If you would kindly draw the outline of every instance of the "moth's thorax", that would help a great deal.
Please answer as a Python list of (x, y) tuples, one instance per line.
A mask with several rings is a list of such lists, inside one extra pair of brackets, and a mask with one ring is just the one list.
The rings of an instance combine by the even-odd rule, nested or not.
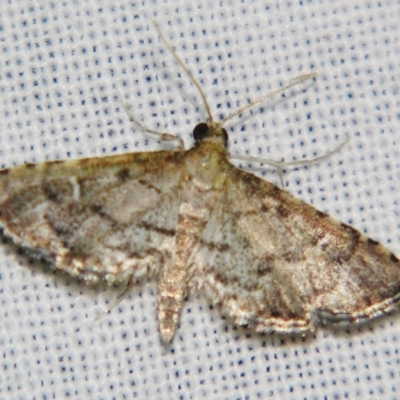
[(196, 147), (187, 152), (185, 163), (184, 182), (192, 184), (200, 191), (205, 191), (219, 189), (225, 180), (226, 178), (226, 169), (232, 167), (227, 160), (225, 148), (222, 143), (219, 137), (207, 137), (200, 142)]
[(192, 268), (199, 266), (193, 256), (202, 241), (204, 231), (210, 220), (215, 206), (219, 204), (223, 186), (225, 185), (227, 177), (227, 170), (230, 166), (226, 158), (226, 132), (222, 127), (201, 123), (196, 126), (193, 132), (193, 136), (196, 142), (196, 146), (185, 153), (182, 173), (175, 239), (176, 249), (171, 260), (159, 274), (157, 308), (157, 313), (162, 340), (167, 343), (171, 341), (177, 325), (184, 298), (186, 297)]

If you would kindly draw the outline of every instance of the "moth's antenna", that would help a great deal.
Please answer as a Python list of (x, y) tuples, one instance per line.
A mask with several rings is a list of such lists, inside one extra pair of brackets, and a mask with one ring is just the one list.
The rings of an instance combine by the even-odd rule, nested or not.
[(292, 82), (272, 92), (268, 93), (257, 99), (252, 101), (248, 104), (240, 108), (233, 113), (218, 122), (222, 126), (229, 120), (238, 115), (257, 104), (262, 102), (267, 99), (272, 97), (292, 87), (309, 79), (314, 78), (318, 73), (314, 72), (302, 75), (293, 79)]
[(213, 122), (213, 117), (209, 106), (204, 93), (199, 83), (188, 68), (173, 49), (172, 47), (165, 37), (154, 18), (152, 18), (152, 22), (157, 31), (167, 48), (183, 69), (196, 87), (201, 96), (207, 112), (210, 122)]

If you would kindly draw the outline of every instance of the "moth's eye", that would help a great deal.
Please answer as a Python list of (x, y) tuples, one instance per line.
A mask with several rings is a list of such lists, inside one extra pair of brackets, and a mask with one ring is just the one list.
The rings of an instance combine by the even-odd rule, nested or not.
[(223, 128), (222, 129), (222, 135), (225, 148), (226, 146), (227, 148), (228, 142), (228, 135), (227, 131)]
[(203, 138), (207, 136), (209, 132), (209, 128), (207, 124), (205, 123), (198, 123), (193, 130), (193, 136), (195, 141), (198, 142), (202, 140)]

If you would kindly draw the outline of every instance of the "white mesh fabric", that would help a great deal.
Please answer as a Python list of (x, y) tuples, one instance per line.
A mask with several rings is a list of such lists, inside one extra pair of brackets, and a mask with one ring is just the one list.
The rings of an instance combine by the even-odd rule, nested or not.
[[(124, 100), (147, 127), (179, 134), (190, 148), (192, 127), (206, 116), (199, 94), (160, 40), (149, 18), (154, 16), (168, 39), (201, 83), (215, 116), (223, 115), (302, 74), (317, 70), (319, 75), (316, 82), (300, 86), (227, 123), (231, 153), (291, 161), (323, 155), (349, 137), (349, 145), (325, 162), (285, 173), (286, 190), (364, 232), (400, 255), (400, 219), (399, 212), (400, 180), (399, 156), (400, 6), (398, 1), (241, 1), (124, 1), (66, 0), (62, 2), (11, 0), (0, 4), (0, 163), (2, 168), (28, 162), (85, 157), (166, 148), (131, 124), (120, 103)], [(175, 398), (186, 399), (219, 398), (230, 399), (283, 398), (287, 399), (400, 398), (400, 317), (396, 314), (363, 326), (346, 329), (321, 329), (306, 336), (259, 335), (233, 325), (199, 295), (192, 293), (184, 308), (178, 332), (170, 348), (160, 345), (155, 316), (155, 282), (136, 287), (105, 317), (95, 320), (119, 295), (122, 289), (90, 288), (61, 273), (52, 273), (44, 263), (32, 262), (8, 243), (0, 246), (0, 398)], [(277, 183), (277, 175), (255, 164), (247, 168)]]

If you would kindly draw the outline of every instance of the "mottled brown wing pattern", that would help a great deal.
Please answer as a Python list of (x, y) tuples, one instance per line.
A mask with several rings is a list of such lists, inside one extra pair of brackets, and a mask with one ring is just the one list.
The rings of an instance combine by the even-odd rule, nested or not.
[[(260, 332), (303, 332), (322, 322), (357, 322), (380, 315), (395, 308), (400, 299), (400, 262), (395, 256), (379, 244), (346, 225), (338, 222), (273, 185), (249, 173), (236, 169), (228, 162), (226, 150), (228, 135), (223, 126), (226, 122), (254, 105), (313, 77), (315, 73), (302, 75), (288, 84), (240, 108), (219, 122), (215, 121), (199, 84), (156, 26), (163, 41), (199, 91), (208, 115), (208, 122), (198, 124), (193, 131), (194, 146), (190, 151), (138, 153), (65, 162), (56, 162), (28, 165), (0, 171), (0, 227), (15, 243), (37, 251), (60, 269), (89, 283), (123, 283), (157, 275), (158, 281), (157, 312), (161, 339), (167, 343), (171, 341), (177, 326), (184, 299), (191, 288), (200, 290), (212, 304), (219, 305), (236, 323), (249, 326)], [(171, 135), (143, 129), (164, 141), (176, 140), (179, 149), (183, 149), (183, 141)]]
[(337, 221), (272, 184), (246, 172), (232, 168), (231, 175), (226, 181), (225, 196), (206, 229), (201, 250), (201, 258), (190, 286), (202, 291), (213, 304), (221, 305), (223, 311), (237, 323), (250, 326), (259, 332), (299, 332), (313, 329), (316, 324), (329, 322), (353, 323), (377, 316), (392, 310), (400, 299), (400, 262), (395, 256), (382, 246), (351, 227)]
[(160, 267), (170, 261), (174, 250), (175, 232), (178, 216), (182, 152), (163, 152), (137, 153), (116, 156), (22, 166), (8, 170), (0, 171), (0, 226), (17, 243), (32, 249), (36, 249), (62, 269), (73, 276), (78, 276), (90, 284), (104, 279), (110, 283), (126, 282), (131, 279), (154, 275)]

